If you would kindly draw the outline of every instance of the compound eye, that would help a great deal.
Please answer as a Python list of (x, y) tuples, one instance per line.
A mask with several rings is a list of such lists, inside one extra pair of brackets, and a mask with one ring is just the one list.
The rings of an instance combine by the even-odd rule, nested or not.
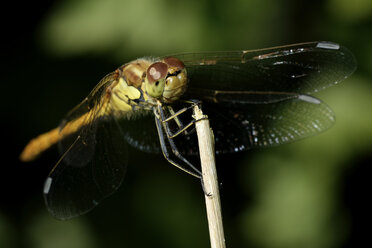
[(147, 76), (149, 83), (153, 83), (165, 78), (167, 76), (168, 70), (168, 65), (162, 62), (156, 62), (149, 66), (147, 70)]
[(181, 70), (185, 68), (185, 66), (182, 61), (174, 57), (168, 57), (163, 60), (165, 64), (166, 63), (169, 67), (175, 67), (179, 70)]

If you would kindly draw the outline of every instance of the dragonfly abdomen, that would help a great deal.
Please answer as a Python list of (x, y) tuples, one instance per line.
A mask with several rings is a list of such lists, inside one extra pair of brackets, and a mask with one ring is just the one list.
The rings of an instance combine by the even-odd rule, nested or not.
[(87, 117), (91, 115), (91, 112), (89, 112), (74, 120), (67, 123), (62, 127), (58, 127), (51, 130), (36, 137), (29, 142), (26, 146), (22, 152), (20, 156), (20, 160), (24, 162), (29, 162), (35, 159), (42, 153), (54, 145), (58, 142), (65, 137), (77, 132), (82, 126), (88, 124), (89, 122)]

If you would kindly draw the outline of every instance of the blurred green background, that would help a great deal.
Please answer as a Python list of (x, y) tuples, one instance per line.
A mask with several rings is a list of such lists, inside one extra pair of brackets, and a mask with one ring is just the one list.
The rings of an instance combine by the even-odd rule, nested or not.
[(105, 0), (58, 0), (52, 1), (17, 1), (2, 10), (10, 15), (2, 15), (2, 57), (1, 76), (2, 102), (1, 131), (2, 137), (0, 185), (0, 247), (54, 248), (65, 247), (93, 248), (106, 247), (210, 247), (203, 197), (199, 181), (168, 164), (162, 156), (146, 154), (130, 148), (129, 168), (124, 182), (119, 191), (103, 202), (90, 213), (70, 221), (57, 221), (48, 214), (42, 198), (42, 187), (47, 174), (58, 158), (58, 152), (52, 151), (33, 163), (23, 164), (18, 161), (18, 155), (29, 139), (56, 126), (67, 111), (82, 100), (103, 76), (122, 64), (141, 56), (162, 55), (179, 52), (252, 49), (307, 41), (328, 40), (340, 43), (354, 52), (358, 62), (358, 68), (351, 78), (317, 95), (332, 107), (337, 117), (336, 126), (321, 135), (280, 147), (246, 152), (217, 158), (227, 247), (287, 248), (310, 247), (358, 247), (370, 243), (371, 205), (368, 201), (371, 195), (372, 131), (372, 0), (283, 1), (271, 0), (232, 0), (228, 1), (196, 0), (181, 1), (169, 0)]

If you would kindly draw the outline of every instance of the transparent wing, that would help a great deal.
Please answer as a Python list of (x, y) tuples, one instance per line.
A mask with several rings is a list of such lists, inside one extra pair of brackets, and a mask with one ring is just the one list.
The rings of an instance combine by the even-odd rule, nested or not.
[(219, 91), (285, 92), (294, 92), (304, 94), (310, 94), (316, 92), (332, 85), (336, 84), (351, 74), (356, 68), (356, 62), (354, 57), (351, 52), (344, 47), (332, 42), (311, 42), (264, 49), (245, 51), (219, 52), (191, 53), (170, 55), (181, 59), (185, 64), (187, 69), (189, 80), (189, 88), (205, 89)]
[[(297, 95), (297, 96), (276, 102), (254, 104), (250, 102), (239, 101), (213, 102), (203, 102), (201, 106), (204, 114), (208, 115), (215, 139), (215, 150), (217, 154), (237, 152), (259, 147), (269, 147), (288, 143), (320, 133), (331, 127), (335, 121), (335, 117), (333, 111), (324, 103), (318, 99), (308, 95)], [(180, 134), (174, 140), (183, 155), (193, 154), (198, 154), (198, 143), (195, 134), (191, 135)], [(191, 115), (179, 115), (180, 120), (184, 123), (191, 121)], [(288, 96), (278, 97), (276, 96), (272, 98), (284, 98)], [(173, 122), (173, 128), (177, 129)]]
[(298, 97), (277, 102), (262, 104), (248, 104), (244, 102), (238, 102), (213, 105), (207, 103), (203, 105), (204, 113), (208, 113), (211, 125), (214, 131), (217, 153), (228, 153), (241, 151), (257, 147), (265, 147), (274, 146), (291, 142), (317, 134), (331, 127), (335, 120), (334, 112), (325, 104), (316, 98), (306, 95), (299, 95)]
[(95, 108), (102, 107), (102, 99), (101, 99), (107, 88), (109, 86), (117, 80), (118, 74), (115, 72), (113, 72), (108, 74), (103, 78), (100, 81), (94, 88), (86, 98), (78, 105), (74, 108), (66, 115), (64, 119), (60, 125), (60, 129), (64, 128), (66, 124), (79, 118), (90, 111), (90, 110)]
[[(189, 87), (185, 95), (185, 99), (196, 99), (202, 101), (203, 113), (209, 116), (216, 140), (216, 153), (234, 152), (251, 148), (277, 145), (297, 140), (323, 131), (330, 127), (334, 121), (334, 115), (331, 109), (319, 100), (307, 95), (324, 89), (340, 82), (351, 74), (356, 68), (355, 58), (349, 50), (335, 43), (329, 42), (311, 42), (249, 51), (192, 53), (171, 55), (182, 60), (186, 64), (189, 80)], [(186, 140), (185, 144), (192, 143)], [(196, 149), (192, 149), (193, 154)]]
[(124, 133), (124, 137), (127, 143), (136, 148), (142, 151), (150, 153), (160, 153), (161, 151), (158, 134), (156, 128), (156, 124), (155, 126), (153, 111), (146, 110), (136, 111), (139, 112), (134, 115), (132, 115), (130, 119), (122, 118), (119, 123)]
[(50, 173), (45, 183), (44, 190), (44, 197), (49, 211), (58, 219), (68, 219), (82, 214), (88, 211), (98, 204), (101, 200), (114, 192), (119, 186), (124, 176), (125, 170), (127, 163), (127, 149), (124, 135), (110, 106), (102, 95), (105, 91), (106, 87), (115, 81), (115, 76), (111, 74), (102, 80), (92, 92), (79, 106), (69, 113), (61, 126), (60, 132), (63, 136), (59, 145), (63, 155)]
[[(59, 127), (60, 131), (60, 139), (58, 145), (59, 151), (61, 155), (64, 155), (66, 162), (67, 160), (71, 164), (81, 165), (90, 161), (94, 152), (95, 146), (94, 146), (96, 138), (95, 135), (97, 127), (97, 120), (104, 116), (109, 116), (111, 110), (107, 108), (106, 102), (102, 96), (104, 95), (106, 90), (110, 85), (114, 84), (117, 77), (117, 74), (113, 72), (103, 78), (83, 101), (69, 112), (62, 121)], [(81, 143), (87, 144), (80, 149), (70, 149), (71, 147), (78, 137), (79, 137)], [(65, 153), (68, 149), (70, 153)]]

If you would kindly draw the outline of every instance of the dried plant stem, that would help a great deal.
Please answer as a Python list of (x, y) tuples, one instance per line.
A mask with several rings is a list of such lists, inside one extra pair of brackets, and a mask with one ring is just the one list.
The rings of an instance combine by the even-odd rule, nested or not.
[(206, 115), (205, 117), (198, 106), (194, 106), (194, 119), (199, 120), (195, 124), (197, 133), (203, 178), (205, 194), (206, 209), (207, 213), (211, 246), (213, 248), (225, 248), (225, 241), (223, 227), (219, 192), (217, 174), (215, 164), (214, 139), (212, 130), (211, 129)]

